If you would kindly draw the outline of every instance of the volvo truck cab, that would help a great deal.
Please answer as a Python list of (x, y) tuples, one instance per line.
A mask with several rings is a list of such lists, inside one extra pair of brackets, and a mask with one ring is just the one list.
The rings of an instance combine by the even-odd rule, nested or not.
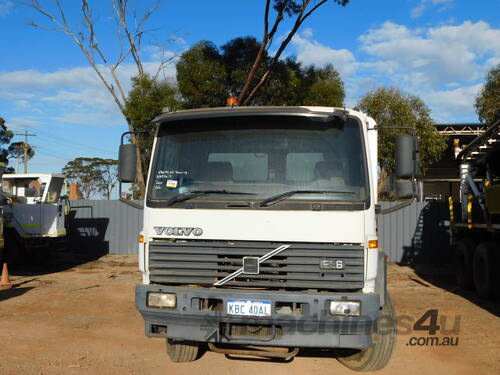
[[(168, 354), (173, 361), (196, 360), (200, 344), (207, 343), (211, 350), (232, 355), (290, 358), (306, 347), (330, 348), (341, 362), (353, 370), (364, 371), (381, 369), (389, 362), (395, 343), (394, 311), (386, 287), (386, 258), (378, 245), (376, 216), (377, 200), (377, 129), (373, 119), (358, 111), (323, 107), (233, 107), (182, 111), (162, 114), (154, 120), (157, 128), (148, 176), (144, 210), (144, 226), (140, 235), (139, 258), (142, 281), (136, 288), (136, 307), (144, 317), (146, 336), (166, 339)], [(131, 143), (120, 147), (120, 181), (134, 182), (136, 149)]]

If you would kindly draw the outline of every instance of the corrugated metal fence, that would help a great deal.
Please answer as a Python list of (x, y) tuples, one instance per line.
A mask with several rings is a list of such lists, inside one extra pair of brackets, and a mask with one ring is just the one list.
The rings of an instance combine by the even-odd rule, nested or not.
[(449, 208), (446, 202), (434, 201), (430, 202), (415, 202), (403, 208), (384, 214), (384, 211), (388, 211), (400, 203), (382, 202), (382, 213), (378, 217), (378, 228), (379, 244), (389, 256), (390, 261), (398, 262), (404, 264), (446, 264), (452, 262), (452, 255), (449, 244), (449, 236), (442, 222), (449, 219)]
[(142, 228), (143, 211), (125, 204), (117, 200), (75, 200), (71, 202), (71, 210), (68, 218), (69, 236), (70, 245), (72, 249), (100, 253), (123, 254), (136, 254), (138, 246), (137, 239), (139, 233)]
[[(388, 254), (391, 261), (409, 264), (414, 263), (441, 264), (450, 262), (451, 257), (447, 231), (438, 224), (448, 218), (448, 208), (445, 202), (416, 202), (406, 207), (384, 214), (389, 209), (399, 203), (382, 202), (383, 213), (379, 215), (379, 242)], [(99, 253), (124, 254), (135, 254), (137, 250), (137, 236), (142, 227), (142, 211), (118, 201), (91, 201), (80, 200), (71, 202), (72, 208), (69, 217), (69, 233), (71, 248), (83, 251), (95, 251)]]

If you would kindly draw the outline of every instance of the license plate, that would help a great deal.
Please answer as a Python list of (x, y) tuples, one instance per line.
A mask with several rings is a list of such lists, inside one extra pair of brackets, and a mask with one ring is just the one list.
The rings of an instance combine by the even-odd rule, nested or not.
[(227, 300), (227, 313), (231, 315), (252, 316), (271, 316), (271, 301), (244, 300)]

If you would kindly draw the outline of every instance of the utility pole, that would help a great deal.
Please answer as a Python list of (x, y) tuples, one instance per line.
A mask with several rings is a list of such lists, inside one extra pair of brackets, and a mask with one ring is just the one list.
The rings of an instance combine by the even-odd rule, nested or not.
[(24, 173), (27, 174), (28, 172), (28, 151), (30, 148), (28, 144), (28, 137), (31, 136), (36, 136), (36, 134), (32, 134), (28, 133), (28, 131), (26, 128), (25, 133), (18, 133), (14, 135), (16, 135), (25, 137), (25, 141), (23, 145), (23, 149), (24, 153), (23, 157), (24, 165)]

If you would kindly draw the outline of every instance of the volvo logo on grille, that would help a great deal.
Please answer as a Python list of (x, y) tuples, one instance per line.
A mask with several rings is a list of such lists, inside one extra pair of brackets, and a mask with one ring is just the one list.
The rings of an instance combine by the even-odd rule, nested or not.
[(242, 267), (236, 271), (213, 284), (215, 286), (219, 286), (223, 285), (237, 277), (242, 274), (247, 273), (246, 271), (251, 271), (247, 274), (259, 274), (259, 264), (289, 248), (292, 245), (282, 245), (275, 249), (272, 250), (260, 257), (244, 257), (243, 260), (243, 267)]
[(259, 274), (259, 257), (255, 257), (247, 256), (243, 258), (243, 273), (246, 274)]
[(204, 233), (203, 232), (202, 228), (196, 227), (161, 227), (155, 226), (154, 229), (157, 235), (165, 235), (184, 236), (188, 236), (192, 235), (196, 236), (200, 236)]

